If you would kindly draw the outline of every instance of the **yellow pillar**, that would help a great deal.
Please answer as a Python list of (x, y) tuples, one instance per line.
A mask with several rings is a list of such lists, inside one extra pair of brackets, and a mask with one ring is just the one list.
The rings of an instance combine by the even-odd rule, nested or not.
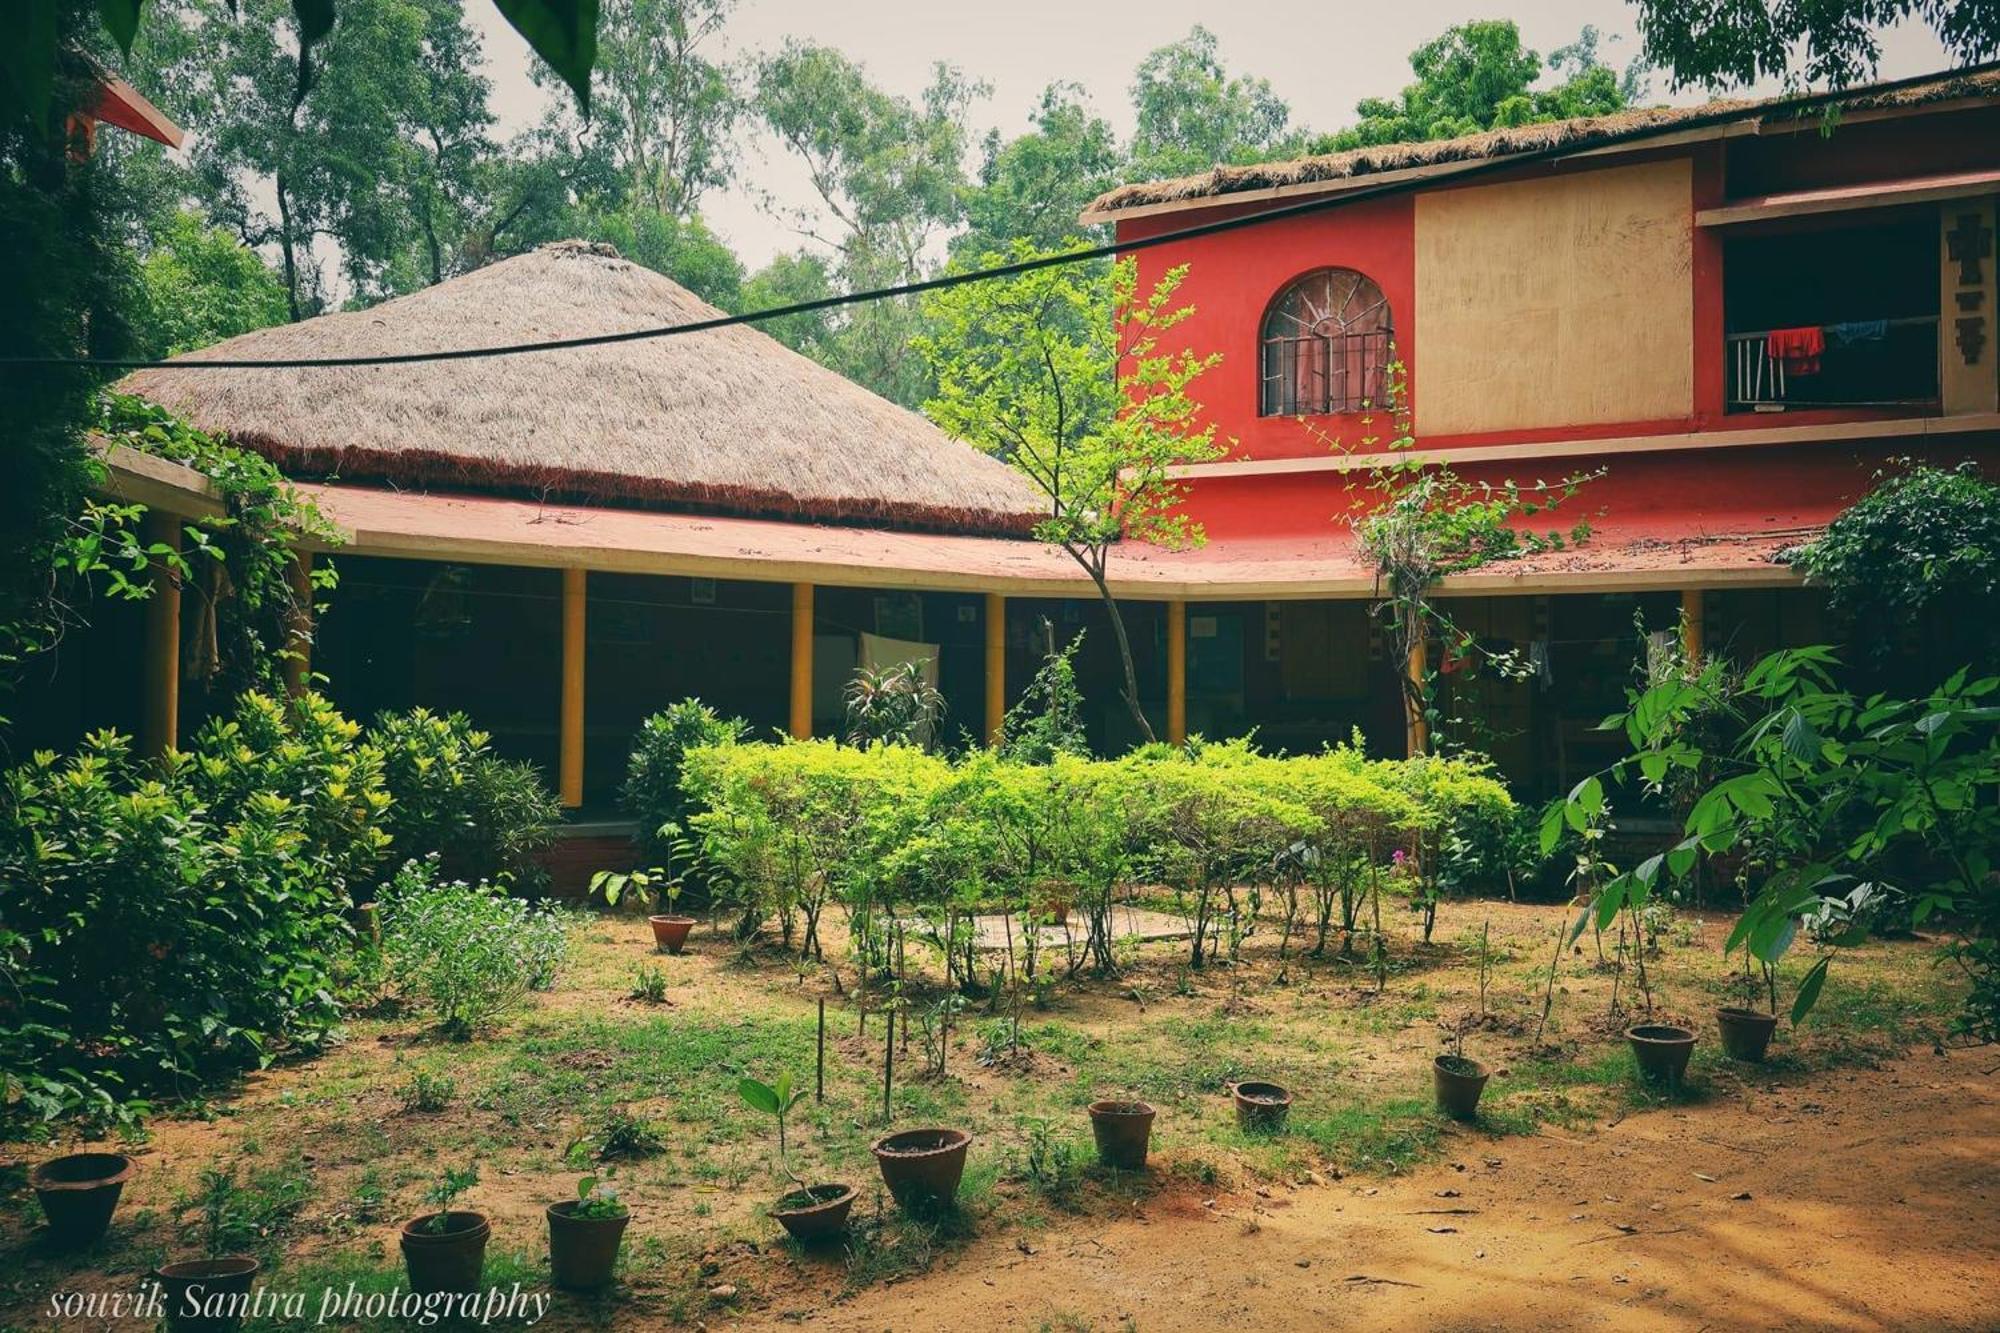
[[(145, 756), (158, 756), (178, 744), (178, 716), (181, 582), (178, 574), (160, 565), (153, 570), (153, 591), (146, 604), (143, 701), (140, 749)], [(178, 517), (151, 509), (143, 520), (142, 535), (148, 546), (163, 545), (178, 553), (182, 544), (182, 528)]]
[[(1425, 641), (1421, 634), (1412, 640), (1406, 667), (1407, 675), (1413, 693), (1410, 697), (1421, 699), (1424, 679), (1427, 669), (1427, 657)], [(1428, 744), (1427, 724), (1420, 713), (1412, 711), (1406, 697), (1405, 705), (1407, 729), (1407, 753), (1412, 756), (1427, 752)]]
[(1705, 609), (1703, 592), (1699, 589), (1687, 589), (1682, 592), (1682, 621), (1684, 653), (1690, 663), (1698, 664), (1704, 652), (1705, 636)]
[(1167, 721), (1168, 739), (1171, 744), (1182, 745), (1187, 739), (1186, 708), (1187, 624), (1185, 601), (1176, 600), (1168, 602), (1167, 635)]
[(287, 692), (295, 697), (305, 693), (308, 683), (313, 627), (313, 595), (311, 581), (312, 554), (307, 550), (295, 550), (289, 572), (289, 581), (294, 604), (289, 620), (287, 648), (290, 654), (283, 663)]
[(807, 582), (795, 582), (793, 586), (789, 726), (790, 735), (798, 739), (808, 739), (812, 736), (814, 593), (814, 586)]
[(562, 618), (562, 684), (559, 732), (559, 794), (562, 805), (571, 808), (581, 807), (583, 800), (584, 762), (584, 700), (587, 572), (581, 568), (563, 569)]
[(1001, 741), (1005, 710), (1005, 598), (999, 594), (986, 594), (984, 611), (985, 683), (985, 715), (987, 743), (997, 747)]

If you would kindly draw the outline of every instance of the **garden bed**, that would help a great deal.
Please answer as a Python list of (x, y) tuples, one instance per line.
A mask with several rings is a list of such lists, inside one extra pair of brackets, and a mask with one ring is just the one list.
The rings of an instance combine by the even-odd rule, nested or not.
[[(603, 1297), (557, 1295), (542, 1328), (815, 1316), (828, 1327), (921, 1327), (940, 1308), (1002, 1327), (1208, 1327), (1225, 1307), (1282, 1323), (1302, 1305), (1390, 1324), (1434, 1324), (1449, 1311), (1554, 1325), (1651, 1307), (1661, 1320), (1746, 1317), (1720, 1300), (1750, 1284), (1699, 1286), (1708, 1258), (1770, 1279), (1809, 1252), (1816, 1277), (1758, 1291), (1752, 1321), (1862, 1322), (1918, 1256), (1896, 1216), (1955, 1266), (1922, 1290), (1922, 1324), (1970, 1323), (1996, 1299), (1996, 1094), (1967, 1071), (1980, 1056), (1931, 1054), (1958, 1000), (1926, 941), (1871, 943), (1844, 957), (1809, 1024), (1782, 1030), (1765, 1067), (1723, 1060), (1711, 1011), (1729, 1000), (1725, 917), (1683, 915), (1651, 964), (1661, 1005), (1700, 1029), (1690, 1083), (1672, 1095), (1636, 1085), (1589, 935), (1565, 959), (1544, 1044), (1533, 1044), (1551, 944), (1569, 909), (1449, 901), (1427, 949), (1401, 924), (1381, 991), (1366, 959), (1294, 959), (1284, 986), (1267, 931), (1245, 941), (1242, 966), (1190, 971), (1177, 943), (1142, 944), (1123, 977), (1068, 981), (1020, 1016), (1021, 1051), (977, 999), (956, 1017), (942, 1077), (926, 1076), (921, 1025), (898, 1043), (894, 1126), (957, 1125), (976, 1135), (955, 1215), (912, 1221), (882, 1197), (867, 1144), (881, 1132), (883, 1016), (856, 1014), (850, 987), (699, 928), (682, 958), (653, 958), (645, 921), (626, 916), (580, 918), (568, 971), (487, 1037), (450, 1043), (407, 1016), (364, 1017), (323, 1057), (255, 1075), (202, 1118), (155, 1119), (108, 1240), (80, 1260), (45, 1252), (23, 1169), (9, 1170), (0, 1254), (16, 1277), (0, 1300), (0, 1327), (42, 1324), (52, 1289), (125, 1289), (185, 1241), (173, 1213), (210, 1167), (234, 1170), (240, 1208), (274, 1289), (387, 1291), (403, 1281), (394, 1235), (443, 1166), (477, 1160), (481, 1178), (462, 1203), (492, 1220), (485, 1281), (547, 1288), (545, 1205), (572, 1196), (586, 1171), (612, 1183), (633, 1211), (615, 1289)], [(789, 1070), (809, 1092), (792, 1115), (790, 1163), (803, 1178), (859, 1187), (848, 1244), (801, 1252), (763, 1210), (786, 1189), (766, 1126), (737, 1100), (737, 1079)], [(1140, 1097), (1158, 1109), (1149, 1172), (1111, 1176), (1092, 1168), (1084, 1106), (1101, 1097)], [(1473, 1125), (1445, 1122), (1430, 1107), (1430, 1064), (1453, 1026), (1495, 1074)], [(1288, 1133), (1248, 1139), (1235, 1128), (1228, 1083), (1267, 1078), (1293, 1091)], [(1491, 1280), (1520, 1305), (1452, 1307), (1448, 1295)], [(1482, 1019), (1471, 939), (1490, 922), (1491, 981)], [(825, 1103), (811, 1096), (819, 1000), (828, 1014)], [(640, 965), (667, 972), (664, 1000), (632, 998)], [(940, 999), (911, 945), (913, 1012)], [(54, 1149), (15, 1143), (0, 1151), (23, 1168)]]

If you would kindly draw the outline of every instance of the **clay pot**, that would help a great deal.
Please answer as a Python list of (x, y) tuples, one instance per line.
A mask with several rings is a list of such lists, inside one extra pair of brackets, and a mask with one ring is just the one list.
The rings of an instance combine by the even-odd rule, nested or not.
[(686, 939), (696, 922), (695, 918), (677, 915), (653, 915), (648, 918), (653, 931), (657, 950), (676, 955), (682, 954)]
[(1439, 1055), (1433, 1061), (1435, 1095), (1438, 1110), (1455, 1119), (1469, 1121), (1476, 1118), (1478, 1103), (1491, 1073), (1490, 1068), (1481, 1062), (1463, 1056)]
[(771, 1214), (797, 1242), (808, 1244), (836, 1235), (843, 1231), (856, 1198), (856, 1189), (840, 1184), (820, 1184), (794, 1191), (781, 1197), (772, 1208)]
[(125, 1183), (135, 1169), (134, 1161), (121, 1153), (89, 1152), (56, 1157), (33, 1168), (30, 1179), (46, 1218), (51, 1243), (62, 1249), (80, 1249), (95, 1243), (106, 1232)]
[(1743, 1008), (1724, 1007), (1717, 1010), (1721, 1042), (1726, 1055), (1740, 1061), (1757, 1063), (1763, 1061), (1778, 1021), (1776, 1015)]
[(486, 1217), (474, 1212), (452, 1211), (444, 1215), (446, 1222), (443, 1231), (429, 1230), (436, 1213), (422, 1215), (403, 1224), (400, 1241), (412, 1292), (420, 1294), (477, 1291), (482, 1285), (484, 1252), (492, 1230)]
[(244, 1255), (211, 1259), (170, 1263), (155, 1269), (154, 1276), (161, 1288), (166, 1327), (173, 1333), (232, 1333), (242, 1325), (242, 1313), (260, 1265), (259, 1260)]
[(1666, 1024), (1641, 1024), (1628, 1029), (1625, 1035), (1634, 1053), (1641, 1075), (1647, 1080), (1677, 1086), (1684, 1075), (1696, 1040), (1695, 1034), (1688, 1028)]
[(580, 1200), (570, 1199), (547, 1206), (546, 1213), (549, 1230), (549, 1248), (552, 1279), (556, 1286), (577, 1290), (595, 1290), (610, 1284), (623, 1234), (630, 1220), (629, 1210), (612, 1217), (577, 1217)]
[(951, 1206), (959, 1186), (972, 1136), (964, 1130), (928, 1128), (894, 1133), (875, 1140), (871, 1146), (884, 1182), (898, 1203), (904, 1209)]
[(1264, 1082), (1242, 1082), (1234, 1085), (1232, 1091), (1239, 1128), (1247, 1133), (1276, 1133), (1284, 1127), (1292, 1097), (1289, 1091), (1276, 1084)]
[(1089, 1105), (1088, 1112), (1100, 1162), (1107, 1167), (1126, 1170), (1143, 1170), (1147, 1160), (1151, 1128), (1156, 1114), (1154, 1107), (1141, 1101), (1099, 1100)]

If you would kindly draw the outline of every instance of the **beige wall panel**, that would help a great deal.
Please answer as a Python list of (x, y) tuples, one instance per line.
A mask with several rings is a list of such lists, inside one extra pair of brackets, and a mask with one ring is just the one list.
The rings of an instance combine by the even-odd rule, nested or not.
[(1692, 407), (1691, 164), (1681, 159), (1551, 178), (1420, 194), (1416, 201), (1416, 325), (1414, 361), (1416, 424), (1420, 436), (1684, 417)]

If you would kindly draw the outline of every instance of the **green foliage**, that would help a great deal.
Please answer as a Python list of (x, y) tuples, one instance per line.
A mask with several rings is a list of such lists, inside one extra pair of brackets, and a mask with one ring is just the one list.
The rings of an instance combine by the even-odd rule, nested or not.
[[(1176, 465), (1213, 460), (1225, 451), (1191, 393), (1194, 382), (1221, 359), (1170, 348), (1165, 337), (1195, 311), (1174, 302), (1187, 266), (1168, 270), (1147, 294), (1139, 293), (1136, 261), (1122, 260), (1108, 266), (1071, 265), (935, 292), (923, 301), (928, 330), (914, 342), (934, 375), (938, 389), (923, 410), (945, 430), (1014, 465), (1042, 494), (1049, 509), (1036, 528), (1037, 538), (1063, 549), (1092, 577), (1109, 616), (1124, 665), (1126, 702), (1143, 737), (1154, 736), (1138, 702), (1136, 680), (1122, 614), (1105, 581), (1110, 551), (1121, 538), (1179, 548), (1201, 544), (1203, 532), (1180, 508), (1186, 487), (1171, 474)], [(986, 263), (1033, 258), (1037, 252), (1024, 241), (1007, 253), (983, 256)]]
[(204, 727), (187, 750), (158, 765), (136, 762), (126, 737), (96, 733), (70, 758), (41, 753), (0, 777), (0, 881), (9, 885), (0, 949), (9, 1002), (0, 1011), (0, 1065), (8, 1114), (41, 1118), (101, 1113), (118, 1102), (267, 1062), (281, 1050), (320, 1043), (335, 1025), (351, 931), (345, 915), (352, 891), (370, 877), (387, 841), (375, 822), (386, 801), (377, 757), (353, 745), (354, 728), (320, 700), (308, 698), (290, 710), (263, 696), (245, 695), (235, 714)]
[(1882, 30), (1920, 20), (1958, 64), (1990, 59), (2000, 47), (2000, 19), (1990, 7), (1961, 0), (1775, 0), (1771, 3), (1719, 6), (1696, 0), (1639, 0), (1638, 24), (1647, 61), (1669, 72), (1672, 87), (1704, 86), (1717, 89), (1778, 79), (1788, 85), (1811, 84), (1839, 88), (1874, 78), (1880, 63)]
[(177, 209), (153, 232), (150, 251), (139, 267), (144, 294), (144, 330), (149, 340), (148, 356), (173, 356), (287, 320), (285, 287), (256, 253), (227, 231), (208, 224), (190, 209)]
[(312, 1175), (304, 1163), (295, 1159), (250, 1172), (247, 1181), (240, 1184), (235, 1166), (203, 1168), (193, 1191), (176, 1196), (173, 1218), (183, 1225), (191, 1215), (197, 1220), (200, 1252), (210, 1257), (245, 1255), (274, 1249), (312, 1195)]
[(1184, 39), (1153, 50), (1138, 65), (1131, 91), (1136, 120), (1131, 150), (1133, 176), (1140, 179), (1196, 173), (1220, 164), (1258, 161), (1296, 151), (1298, 142), (1286, 136), (1290, 112), (1265, 79), (1231, 75), (1222, 62), (1216, 36), (1197, 24)]
[[(163, 408), (134, 396), (107, 393), (100, 398), (96, 433), (106, 441), (187, 466), (204, 475), (222, 492), (228, 511), (221, 519), (190, 521), (183, 526), (184, 558), (144, 543), (138, 532), (139, 507), (90, 503), (57, 566), (70, 577), (103, 579), (116, 595), (150, 595), (152, 578), (162, 574), (196, 582), (218, 603), (216, 654), (199, 669), (225, 697), (245, 689), (274, 689), (282, 685), (283, 662), (309, 645), (292, 641), (303, 622), (293, 583), (293, 543), (301, 537), (338, 545), (342, 534), (263, 457), (193, 428)], [(330, 589), (336, 581), (331, 566), (321, 561), (312, 576), (315, 589)]]
[(861, 747), (876, 742), (900, 745), (928, 745), (945, 707), (944, 695), (925, 676), (926, 661), (898, 663), (876, 670), (859, 667), (844, 692), (848, 743)]
[(1065, 1209), (1075, 1209), (1084, 1181), (1084, 1156), (1076, 1137), (1063, 1132), (1048, 1117), (1028, 1117), (1019, 1124), (1024, 1136), (1021, 1158), (1021, 1175), (1035, 1193), (1052, 1204)]
[(1952, 470), (1918, 464), (1884, 480), (1834, 519), (1819, 538), (1794, 552), (1791, 559), (1811, 583), (1826, 587), (1831, 605), (1852, 615), (1860, 647), (1880, 655), (1894, 645), (1895, 637), (1883, 628), (1909, 626), (1944, 609), (1959, 624), (1989, 630), (2000, 611), (2000, 487), (1986, 481), (1969, 461)]
[(457, 1096), (457, 1084), (451, 1077), (419, 1070), (399, 1090), (398, 1095), (406, 1111), (418, 1113), (436, 1113), (445, 1110)]
[(1003, 718), (1000, 751), (1003, 758), (1027, 764), (1047, 764), (1058, 754), (1088, 756), (1089, 748), (1082, 716), (1083, 696), (1076, 682), (1074, 659), (1084, 639), (1081, 631), (1066, 646), (1047, 655), (1027, 688)]
[[(1835, 687), (1831, 649), (1812, 647), (1769, 654), (1738, 678), (1714, 665), (1692, 678), (1676, 675), (1630, 695), (1627, 709), (1605, 723), (1623, 732), (1634, 753), (1580, 783), (1543, 823), (1542, 844), (1553, 845), (1563, 822), (1581, 828), (1602, 821), (1608, 780), (1658, 792), (1674, 770), (1707, 767), (1714, 775), (1688, 812), (1680, 842), (1601, 884), (1592, 909), (1600, 928), (1624, 910), (1637, 915), (1655, 893), (1688, 875), (1701, 857), (1743, 856), (1761, 877), (1726, 945), (1770, 972), (1795, 943), (1806, 919), (1823, 913), (1849, 925), (1828, 933), (1832, 944), (1855, 942), (1866, 934), (1866, 917), (1848, 912), (1855, 903), (1885, 895), (1900, 899), (1915, 924), (1955, 912), (1965, 927), (1950, 953), (1970, 974), (1974, 987), (1961, 1026), (1989, 1038), (2000, 1030), (2000, 955), (1992, 943), (2000, 929), (2000, 899), (1991, 876), (1993, 850), (2000, 840), (2000, 708), (1993, 704), (2000, 677), (1971, 678), (1963, 668), (1923, 699), (1859, 698)], [(1718, 711), (1738, 729), (1736, 740), (1712, 754), (1685, 721)], [(1827, 954), (1806, 973), (1791, 1009), (1795, 1023), (1810, 1010), (1826, 977)]]
[(443, 1031), (457, 1038), (469, 1037), (518, 1005), (530, 990), (550, 986), (566, 952), (566, 932), (561, 920), (548, 911), (507, 896), (487, 884), (437, 883), (431, 863), (407, 862), (382, 894), (383, 950), (390, 982), (402, 997), (425, 1008)]
[(531, 882), (540, 876), (532, 858), (552, 844), (562, 810), (533, 765), (503, 760), (490, 753), (490, 735), (473, 727), (464, 713), (437, 714), (419, 707), (406, 713), (382, 713), (364, 735), (364, 743), (380, 754), (385, 784), (393, 799), (380, 821), (392, 838), (394, 855), (405, 859), (436, 854), (442, 872), (451, 877)]
[(579, 1180), (577, 1188), (577, 1206), (569, 1213), (572, 1217), (589, 1220), (607, 1220), (625, 1216), (629, 1211), (614, 1187), (601, 1183), (597, 1176), (586, 1175)]
[(1076, 232), (1079, 216), (1096, 196), (1121, 182), (1124, 159), (1111, 124), (1090, 110), (1081, 87), (1060, 81), (1045, 88), (1031, 116), (1028, 131), (1006, 140), (994, 129), (984, 141), (977, 181), (964, 195), (966, 229), (951, 240), (952, 260), (969, 263), (985, 253), (1005, 250), (1018, 239), (1045, 250), (1058, 247)]
[(1576, 43), (1552, 53), (1548, 67), (1567, 76), (1561, 84), (1544, 90), (1532, 87), (1544, 74), (1540, 55), (1524, 47), (1514, 21), (1494, 18), (1454, 26), (1411, 53), (1410, 64), (1416, 79), (1394, 99), (1366, 98), (1356, 105), (1359, 122), (1314, 144), (1315, 151), (1337, 151), (1366, 146), (1452, 138), (1497, 128), (1617, 112), (1640, 93), (1638, 82), (1643, 67), (1634, 64), (1622, 79), (1598, 60), (1598, 30), (1586, 25)]
[(653, 855), (673, 852), (682, 835), (690, 807), (682, 788), (681, 772), (686, 753), (694, 747), (732, 743), (743, 738), (750, 728), (743, 720), (723, 717), (696, 698), (687, 698), (645, 719), (635, 737), (619, 799), (623, 807), (640, 821), (640, 843)]
[(448, 1168), (424, 1191), (423, 1202), (435, 1212), (428, 1225), (428, 1231), (441, 1234), (448, 1229), (449, 1217), (455, 1202), (480, 1180), (476, 1164), (469, 1162), (464, 1168)]

